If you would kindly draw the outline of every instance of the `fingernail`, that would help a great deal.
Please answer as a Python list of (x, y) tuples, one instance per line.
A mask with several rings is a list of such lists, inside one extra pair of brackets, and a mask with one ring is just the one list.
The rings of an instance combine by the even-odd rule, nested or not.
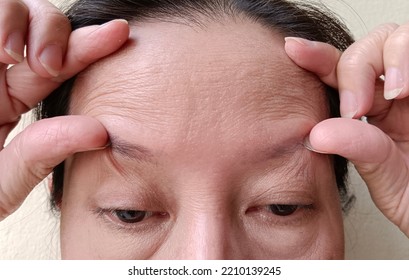
[(397, 89), (385, 91), (385, 95), (384, 96), (386, 100), (390, 100), (394, 99), (400, 95), (402, 93), (403, 89), (404, 88), (397, 88)]
[(344, 91), (340, 94), (341, 102), (341, 115), (343, 118), (347, 118), (351, 119), (355, 117), (358, 111), (358, 103), (356, 95), (350, 91)]
[(313, 148), (310, 141), (309, 134), (304, 140), (303, 144), (306, 149), (313, 152), (319, 152)]
[(402, 92), (404, 88), (404, 81), (403, 76), (401, 72), (398, 68), (394, 67), (390, 67), (392, 68), (387, 69), (385, 76), (385, 89), (384, 96), (386, 100), (391, 100), (399, 96)]
[(114, 22), (119, 22), (129, 24), (127, 20), (123, 19), (114, 19), (116, 20), (112, 20), (101, 25), (100, 28), (104, 27)]
[(23, 57), (24, 49), (24, 39), (20, 32), (14, 32), (9, 35), (6, 42), (4, 49), (7, 54), (16, 61), (20, 63), (24, 60), (24, 55)]
[(312, 147), (311, 143), (310, 142), (309, 135), (304, 139), (303, 144), (304, 146), (307, 150), (315, 152), (315, 151)]
[(313, 152), (323, 154), (327, 154), (326, 152), (320, 151), (316, 149), (313, 148), (311, 144), (309, 135), (304, 139), (303, 143), (304, 147), (308, 150)]
[(62, 67), (62, 56), (63, 56), (61, 47), (57, 45), (49, 45), (44, 49), (39, 57), (40, 62), (45, 69), (51, 76), (56, 77), (58, 76)]
[(314, 46), (316, 42), (308, 40), (303, 38), (297, 37), (285, 37), (285, 42), (294, 42), (300, 45), (305, 46)]

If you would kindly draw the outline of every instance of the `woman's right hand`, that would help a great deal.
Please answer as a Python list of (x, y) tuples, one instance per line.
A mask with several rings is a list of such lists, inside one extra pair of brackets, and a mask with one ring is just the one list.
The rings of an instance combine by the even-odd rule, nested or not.
[[(313, 151), (324, 154), (338, 154), (348, 159), (352, 162), (367, 185), (374, 203), (385, 216), (396, 225), (409, 237), (409, 82), (409, 62), (407, 58), (409, 53), (409, 23), (400, 26), (396, 24), (385, 24), (380, 26), (363, 38), (351, 45), (343, 54), (333, 46), (323, 43), (287, 38), (286, 52), (294, 62), (301, 67), (316, 74), (322, 81), (332, 87), (337, 88), (340, 93), (341, 107), (341, 113), (344, 118), (336, 118), (325, 120), (314, 127), (310, 133), (307, 145)], [(352, 120), (363, 116), (367, 116), (367, 122)], [(384, 75), (384, 79), (380, 79), (380, 75)]]
[[(105, 128), (96, 120), (85, 116), (69, 116), (43, 120), (31, 125), (12, 140), (9, 145), (3, 147), (8, 135), (18, 122), (21, 115), (34, 107), (62, 83), (78, 73), (94, 62), (116, 51), (127, 41), (129, 34), (129, 27), (126, 21), (116, 20), (101, 26), (90, 26), (71, 32), (70, 22), (59, 10), (46, 0), (0, 0), (0, 173), (0, 221), (17, 209), (34, 187), (44, 179), (52, 170), (57, 165), (74, 153), (98, 149), (105, 146), (108, 138)], [(25, 45), (27, 56), (23, 55)]]

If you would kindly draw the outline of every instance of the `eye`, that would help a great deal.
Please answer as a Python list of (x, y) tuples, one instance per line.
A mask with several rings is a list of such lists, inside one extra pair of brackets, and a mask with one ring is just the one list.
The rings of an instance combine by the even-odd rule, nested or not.
[(276, 204), (272, 204), (267, 206), (268, 210), (272, 212), (274, 215), (281, 216), (287, 216), (291, 215), (296, 212), (299, 208), (299, 205), (294, 205)]
[(125, 223), (137, 223), (142, 221), (149, 216), (149, 212), (145, 211), (129, 210), (114, 210), (113, 213), (119, 220)]
[(114, 229), (129, 230), (133, 232), (137, 231), (140, 232), (148, 229), (152, 229), (167, 222), (169, 217), (168, 212), (135, 210), (130, 207), (128, 209), (124, 208), (119, 208), (113, 207), (111, 208), (98, 208), (95, 212), (98, 218)]
[(315, 217), (316, 209), (314, 204), (310, 204), (306, 203), (299, 204), (295, 203), (291, 204), (286, 204), (266, 204), (262, 206), (257, 206), (249, 208), (246, 212), (246, 216), (253, 218), (261, 224), (265, 226), (271, 226), (271, 225), (284, 227), (291, 226), (299, 226), (304, 225), (308, 223)]

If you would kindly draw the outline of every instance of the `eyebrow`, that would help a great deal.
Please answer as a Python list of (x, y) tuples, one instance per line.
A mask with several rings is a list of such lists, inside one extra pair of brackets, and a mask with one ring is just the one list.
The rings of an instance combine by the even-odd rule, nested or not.
[[(110, 135), (110, 145), (112, 152), (124, 158), (135, 160), (141, 163), (147, 163), (152, 162), (155, 157), (153, 152), (147, 148), (141, 145), (131, 143), (125, 140), (114, 135)], [(293, 154), (305, 148), (304, 144), (299, 141), (299, 137), (291, 137), (286, 141), (279, 144), (275, 146), (271, 146), (266, 148), (262, 150), (257, 153), (259, 158), (257, 161), (265, 161), (270, 159), (284, 157), (288, 155)]]
[(262, 149), (257, 152), (257, 156), (255, 162), (263, 162), (276, 159), (280, 159), (282, 160), (292, 156), (298, 153), (303, 151), (307, 151), (307, 150), (304, 145), (301, 141), (296, 141), (296, 139), (291, 139), (291, 140), (280, 143), (276, 145), (270, 146), (266, 148)]
[(139, 162), (150, 162), (153, 160), (154, 156), (152, 152), (150, 150), (143, 146), (128, 142), (116, 136), (112, 135), (110, 135), (110, 145), (112, 152), (126, 158), (138, 161)]

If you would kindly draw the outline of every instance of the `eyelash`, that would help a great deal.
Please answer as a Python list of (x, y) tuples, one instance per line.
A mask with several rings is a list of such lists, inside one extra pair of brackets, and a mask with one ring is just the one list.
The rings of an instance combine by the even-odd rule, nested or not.
[[(309, 210), (313, 209), (313, 205), (312, 204), (308, 205), (292, 204), (271, 204), (266, 206), (267, 210), (271, 211), (274, 215), (283, 217), (288, 216), (295, 214), (300, 211), (305, 210)], [(291, 213), (289, 214), (283, 213), (283, 215), (282, 215), (275, 213), (273, 211), (284, 212), (285, 209), (282, 209), (285, 207), (291, 207), (290, 211)]]
[[(164, 212), (141, 211), (139, 210), (115, 209), (114, 208), (106, 209), (99, 208), (96, 212), (97, 212), (98, 216), (102, 218), (107, 222), (108, 222), (112, 225), (113, 222), (117, 228), (123, 228), (121, 229), (131, 228), (129, 229), (144, 228), (147, 224), (148, 220), (155, 218), (165, 218), (168, 214)], [(119, 217), (122, 212), (135, 212), (131, 214), (142, 214), (143, 216), (135, 222), (125, 222)], [(126, 215), (125, 213), (121, 214)]]
[[(253, 207), (247, 210), (246, 214), (252, 215), (256, 215), (264, 221), (267, 225), (272, 224), (280, 226), (296, 226), (308, 221), (308, 218), (312, 216), (312, 214), (315, 209), (314, 204), (271, 204), (257, 207)], [(290, 207), (291, 209), (290, 214), (281, 215), (274, 213), (274, 210), (283, 210), (284, 207)], [(275, 209), (271, 208), (274, 207)]]
[[(259, 213), (263, 219), (270, 223), (282, 225), (290, 225), (302, 222), (310, 211), (313, 210), (313, 205), (287, 204), (271, 204), (263, 206), (250, 208), (245, 214), (254, 212)], [(104, 218), (110, 222), (115, 224), (121, 228), (134, 228), (143, 226), (150, 218), (162, 218), (168, 215), (168, 213), (123, 209), (104, 209), (100, 208), (97, 212), (99, 216)], [(131, 216), (129, 223), (125, 220), (127, 215)], [(134, 221), (132, 221), (132, 216), (135, 216)]]

